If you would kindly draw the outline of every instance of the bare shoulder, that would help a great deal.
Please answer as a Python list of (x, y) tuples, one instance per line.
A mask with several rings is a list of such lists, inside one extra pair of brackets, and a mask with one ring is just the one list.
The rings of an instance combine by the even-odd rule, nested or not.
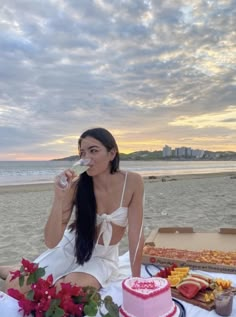
[(129, 186), (133, 186), (131, 187), (135, 189), (139, 188), (142, 189), (144, 185), (143, 184), (143, 179), (141, 175), (137, 173), (134, 172), (130, 172), (129, 170), (128, 175), (128, 180)]
[(128, 192), (130, 196), (129, 207), (131, 211), (133, 207), (135, 211), (134, 212), (136, 215), (136, 211), (138, 207), (143, 205), (144, 185), (143, 179), (141, 175), (137, 173), (133, 172), (128, 172), (127, 179), (127, 192)]
[(132, 181), (136, 181), (143, 182), (143, 179), (141, 175), (135, 172), (128, 171), (128, 178)]

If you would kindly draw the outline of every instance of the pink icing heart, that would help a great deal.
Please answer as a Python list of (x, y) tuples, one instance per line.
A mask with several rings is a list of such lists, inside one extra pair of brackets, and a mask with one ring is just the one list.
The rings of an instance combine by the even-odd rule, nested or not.
[(153, 277), (151, 278), (139, 278), (125, 279), (122, 284), (123, 284), (123, 288), (127, 290), (130, 293), (138, 297), (145, 298), (149, 298), (158, 294), (165, 292), (170, 288), (169, 283), (167, 280), (158, 277), (158, 278)]

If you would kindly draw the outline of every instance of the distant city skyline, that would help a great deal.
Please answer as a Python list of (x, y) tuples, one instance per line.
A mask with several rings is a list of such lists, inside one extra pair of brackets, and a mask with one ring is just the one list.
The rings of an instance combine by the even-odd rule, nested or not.
[(44, 0), (40, 1), (9, 1), (3, 0), (0, 15), (0, 61), (1, 65), (0, 80), (0, 160), (44, 160), (77, 155), (77, 139), (85, 129), (100, 126), (105, 127), (113, 133), (117, 141), (120, 152), (127, 153), (143, 150), (161, 150), (166, 143), (174, 147), (188, 146), (213, 151), (236, 151), (236, 79), (235, 75), (236, 55), (235, 30), (236, 4), (233, 0), (210, 1), (196, 0), (189, 2), (182, 0), (161, 0), (111, 1), (105, 0), (83, 1)]
[(204, 156), (205, 152), (204, 150), (200, 149), (193, 149), (190, 147), (175, 147), (174, 149), (171, 147), (167, 145), (165, 145), (162, 150), (163, 157), (188, 157), (201, 158)]

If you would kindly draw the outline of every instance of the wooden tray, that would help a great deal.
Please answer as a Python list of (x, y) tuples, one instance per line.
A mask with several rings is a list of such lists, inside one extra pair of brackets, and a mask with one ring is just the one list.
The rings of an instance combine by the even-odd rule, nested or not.
[[(214, 301), (209, 302), (205, 302), (204, 299), (204, 292), (199, 292), (194, 298), (190, 299), (187, 298), (180, 294), (178, 290), (175, 288), (171, 288), (172, 297), (187, 302), (191, 304), (199, 307), (209, 311), (213, 309), (214, 309), (215, 306)], [(227, 289), (227, 291), (231, 290), (234, 294), (235, 296), (236, 292), (236, 288), (231, 287), (233, 288), (229, 289)]]

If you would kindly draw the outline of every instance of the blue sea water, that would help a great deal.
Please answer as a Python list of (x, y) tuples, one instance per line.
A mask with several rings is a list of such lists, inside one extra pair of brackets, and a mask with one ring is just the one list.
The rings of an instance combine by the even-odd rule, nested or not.
[[(143, 176), (148, 176), (152, 175), (157, 176), (171, 175), (190, 174), (215, 173), (228, 172), (236, 172), (236, 161), (121, 161), (121, 169), (138, 172)], [(5, 185), (23, 184), (44, 183), (53, 182), (54, 178), (65, 169), (71, 166), (73, 162), (65, 161), (0, 161), (0, 186)]]

